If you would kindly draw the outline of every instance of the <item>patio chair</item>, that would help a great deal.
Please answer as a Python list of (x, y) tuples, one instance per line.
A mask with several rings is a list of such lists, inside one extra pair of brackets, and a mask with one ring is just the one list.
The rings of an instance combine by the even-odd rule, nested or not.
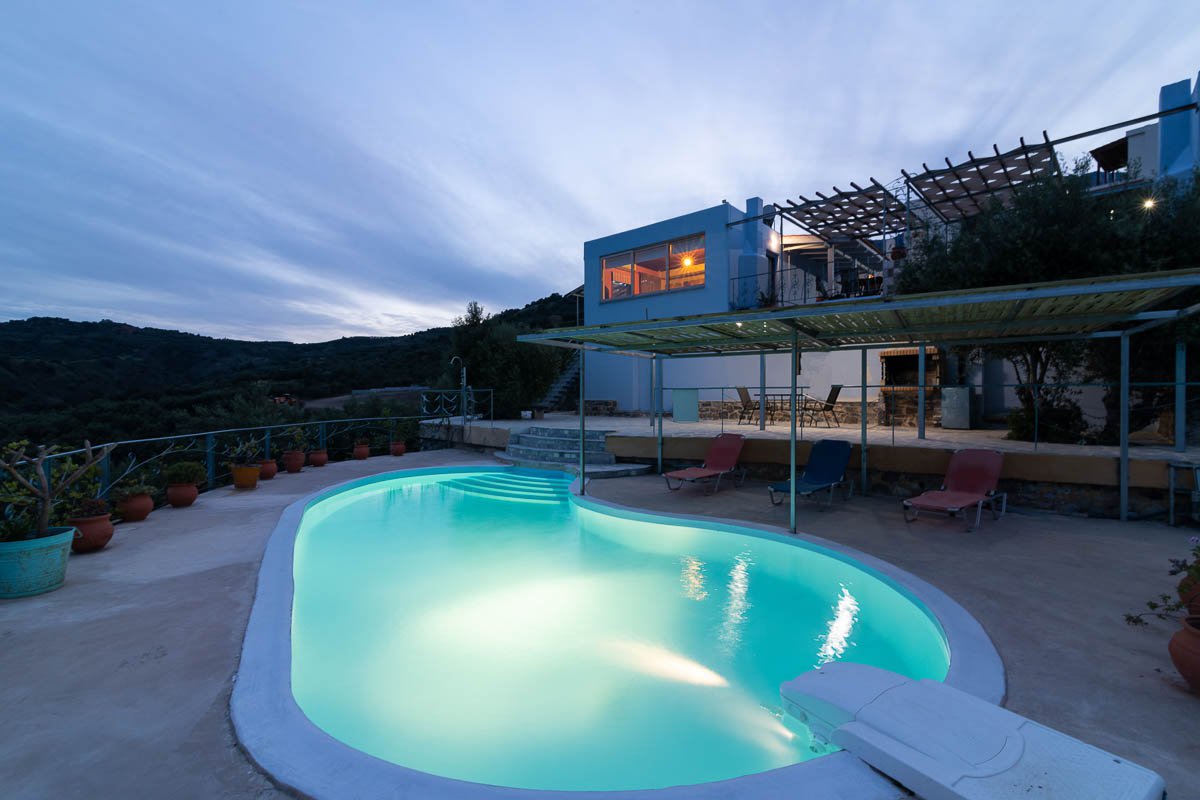
[[(996, 491), (1003, 462), (1003, 454), (997, 451), (982, 449), (963, 449), (953, 453), (942, 487), (903, 501), (902, 506), (906, 523), (916, 520), (921, 510), (942, 512), (953, 516), (962, 511), (969, 532), (980, 525), (983, 505), (987, 504), (995, 520), (1006, 512), (1007, 493)], [(973, 526), (967, 513), (972, 507), (976, 510)], [(998, 500), (1001, 504), (998, 512), (996, 507)]]
[(739, 414), (737, 425), (753, 422), (758, 415), (760, 407), (759, 401), (754, 400), (749, 393), (747, 387), (741, 386), (736, 388), (740, 403)]
[(833, 384), (830, 389), (828, 397), (823, 401), (808, 395), (802, 395), (802, 404), (798, 412), (808, 419), (811, 424), (815, 426), (818, 416), (824, 420), (827, 427), (840, 427), (840, 421), (837, 415), (836, 403), (843, 385)]
[[(822, 510), (832, 507), (835, 486), (846, 486), (845, 500), (849, 500), (853, 490), (853, 480), (847, 481), (846, 474), (852, 445), (848, 441), (830, 440), (820, 440), (815, 443), (811, 449), (808, 461), (796, 482), (796, 495), (811, 496), (817, 492), (828, 490), (828, 499)], [(778, 506), (790, 492), (791, 481), (784, 481), (767, 486), (772, 504)]]
[[(685, 482), (707, 482), (716, 479), (712, 493), (718, 492), (721, 479), (724, 475), (740, 472), (739, 485), (745, 480), (745, 469), (737, 470), (737, 464), (746, 438), (741, 434), (724, 433), (717, 436), (710, 445), (703, 465), (670, 472), (664, 474), (668, 489), (675, 491), (679, 490)], [(675, 486), (670, 485), (672, 478), (679, 483)]]

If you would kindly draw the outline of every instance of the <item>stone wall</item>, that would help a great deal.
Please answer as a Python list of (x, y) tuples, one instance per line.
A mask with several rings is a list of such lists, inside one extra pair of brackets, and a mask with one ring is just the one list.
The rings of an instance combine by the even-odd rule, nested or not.
[(585, 400), (585, 412), (587, 416), (614, 416), (617, 409), (617, 401), (613, 400)]
[[(915, 393), (898, 393), (893, 397), (868, 401), (868, 424), (889, 427), (892, 423), (892, 411), (895, 411), (895, 426), (916, 428), (917, 400)], [(718, 420), (722, 418), (736, 422), (739, 418), (742, 403), (733, 400), (717, 401), (700, 400), (699, 405), (700, 420)], [(835, 404), (837, 421), (843, 426), (859, 426), (861, 417), (861, 402), (857, 400), (842, 400)], [(941, 394), (935, 389), (928, 389), (926, 396), (926, 425), (933, 427), (941, 424)], [(789, 408), (783, 407), (767, 418), (777, 423), (786, 423), (789, 419)], [(815, 423), (806, 417), (805, 425), (809, 427), (825, 427), (825, 417), (818, 412)], [(751, 418), (756, 425), (759, 416), (756, 411)]]
[[(1119, 502), (1117, 457), (1104, 454), (1015, 453), (1006, 453), (1000, 488), (1008, 493), (1011, 505), (1066, 514), (1105, 517), (1117, 517)], [(871, 494), (904, 498), (939, 487), (952, 454), (951, 449), (872, 444), (869, 449), (868, 472)], [(1160, 459), (1135, 459), (1130, 462), (1130, 511), (1134, 517), (1162, 514), (1167, 506), (1166, 484), (1168, 455)], [(787, 440), (749, 438), (744, 446), (742, 462), (752, 476), (766, 481), (786, 478), (790, 451)], [(698, 464), (703, 459), (710, 440), (704, 437), (668, 437), (664, 442), (664, 457), (668, 468)], [(606, 448), (621, 460), (654, 464), (655, 438), (609, 434)], [(812, 438), (797, 444), (798, 463), (805, 464), (812, 446)], [(860, 449), (855, 444), (850, 457), (850, 472), (858, 480)], [(1190, 472), (1178, 475), (1181, 489), (1192, 489)]]
[[(885, 390), (875, 404), (874, 415), (877, 425), (889, 427), (893, 424), (893, 414), (895, 427), (917, 428), (918, 397), (915, 390), (899, 390)], [(941, 422), (941, 399), (940, 390), (935, 387), (928, 387), (925, 393), (925, 418), (927, 426), (939, 426)]]

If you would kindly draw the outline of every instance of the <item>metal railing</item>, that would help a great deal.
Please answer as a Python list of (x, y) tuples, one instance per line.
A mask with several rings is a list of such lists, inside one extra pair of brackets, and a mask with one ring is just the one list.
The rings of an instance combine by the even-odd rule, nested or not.
[(833, 284), (828, 284), (813, 273), (800, 267), (784, 267), (773, 271), (730, 277), (730, 303), (736, 309), (806, 305), (826, 300), (875, 296), (881, 292), (882, 275), (880, 270), (862, 273), (858, 270), (838, 269)]
[[(925, 426), (933, 427), (935, 399), (943, 389), (966, 388), (972, 390), (967, 427), (940, 430), (1010, 430), (1012, 440), (1029, 442), (1036, 453), (1043, 444), (1054, 443), (1087, 446), (1117, 446), (1117, 441), (1102, 441), (1106, 434), (1114, 435), (1118, 407), (1108, 395), (1121, 389), (1119, 382), (1047, 382), (989, 384), (985, 386), (925, 385)], [(890, 442), (895, 445), (897, 429), (919, 429), (914, 404), (919, 394), (919, 384), (867, 384), (868, 397), (868, 426), (876, 438), (882, 428), (890, 434)], [(1165, 413), (1175, 414), (1174, 390), (1180, 385), (1173, 381), (1130, 382), (1130, 412), (1141, 418), (1136, 431)], [(719, 402), (717, 416), (701, 417), (700, 422), (719, 422), (723, 432), (727, 422), (742, 417), (737, 386), (664, 387), (664, 407), (674, 407), (665, 394), (683, 390), (698, 391), (700, 401)], [(758, 384), (746, 387), (752, 401), (763, 404), (768, 411), (763, 420), (765, 426), (789, 424), (790, 387), (768, 386), (761, 393)], [(1182, 384), (1188, 394), (1183, 424), (1161, 434), (1161, 447), (1178, 447), (1177, 432), (1182, 429), (1186, 447), (1188, 413), (1200, 407), (1200, 381)], [(838, 408), (854, 415), (841, 426), (847, 428), (861, 426), (862, 384), (843, 384), (838, 399)], [(809, 404), (824, 402), (830, 386), (797, 385), (797, 395), (806, 395)], [(1165, 390), (1166, 399), (1145, 404), (1145, 394), (1152, 389)], [(798, 438), (804, 438), (810, 416), (797, 414)], [(990, 409), (982, 407), (985, 393), (998, 405)], [(1022, 403), (1018, 394), (1026, 390), (1031, 397), (1029, 407)], [(745, 421), (757, 427), (761, 419), (756, 411)], [(912, 425), (899, 422), (912, 418)]]
[[(114, 488), (124, 482), (162, 484), (164, 466), (173, 461), (199, 461), (205, 468), (207, 489), (217, 488), (230, 482), (229, 462), (238, 451), (251, 450), (264, 460), (272, 459), (287, 449), (325, 450), (333, 455), (352, 452), (356, 439), (374, 436), (380, 441), (385, 434), (391, 441), (405, 422), (429, 419), (423, 416), (387, 416), (283, 423), (243, 428), (232, 428), (168, 436), (116, 441), (93, 446), (111, 449), (97, 464), (89, 485), (95, 487), (91, 494), (98, 498), (108, 498)], [(46, 460), (46, 469), (52, 469), (84, 453), (83, 448), (55, 453)], [(415, 426), (411, 436), (417, 436)]]

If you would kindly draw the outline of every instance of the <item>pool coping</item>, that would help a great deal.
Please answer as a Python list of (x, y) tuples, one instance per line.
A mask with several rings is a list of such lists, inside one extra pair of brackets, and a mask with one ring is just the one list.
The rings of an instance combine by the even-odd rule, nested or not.
[[(341, 482), (301, 497), (284, 509), (266, 545), (229, 705), (237, 741), (250, 759), (279, 785), (308, 798), (429, 798), (433, 800), (516, 800), (642, 800), (744, 796), (777, 797), (802, 792), (806, 798), (896, 798), (896, 786), (850, 753), (840, 752), (785, 767), (721, 781), (664, 788), (615, 791), (576, 791), (521, 789), (482, 784), (430, 774), (379, 759), (339, 741), (316, 726), (297, 705), (291, 690), (291, 623), (294, 545), (303, 513), (313, 503), (351, 488), (403, 477), (480, 471), (531, 472), (522, 468), (483, 464), (399, 470)], [(833, 556), (865, 565), (929, 611), (945, 635), (952, 656), (946, 683), (997, 705), (1005, 698), (1005, 675), (1001, 658), (981, 625), (969, 613), (938, 588), (885, 561), (819, 537), (789, 533), (778, 527), (704, 516), (649, 512), (579, 494), (579, 479), (570, 484), (572, 503), (620, 517), (680, 525), (696, 525), (820, 548)]]

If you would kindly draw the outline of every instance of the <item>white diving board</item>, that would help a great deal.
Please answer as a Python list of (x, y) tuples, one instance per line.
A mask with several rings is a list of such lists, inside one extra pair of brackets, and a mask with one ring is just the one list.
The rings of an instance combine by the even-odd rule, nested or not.
[(837, 662), (803, 674), (780, 687), (785, 710), (810, 727), (814, 738), (848, 751), (927, 800), (1140, 800), (1163, 800), (1166, 786), (1159, 774), (937, 681), (912, 679), (864, 664)]

